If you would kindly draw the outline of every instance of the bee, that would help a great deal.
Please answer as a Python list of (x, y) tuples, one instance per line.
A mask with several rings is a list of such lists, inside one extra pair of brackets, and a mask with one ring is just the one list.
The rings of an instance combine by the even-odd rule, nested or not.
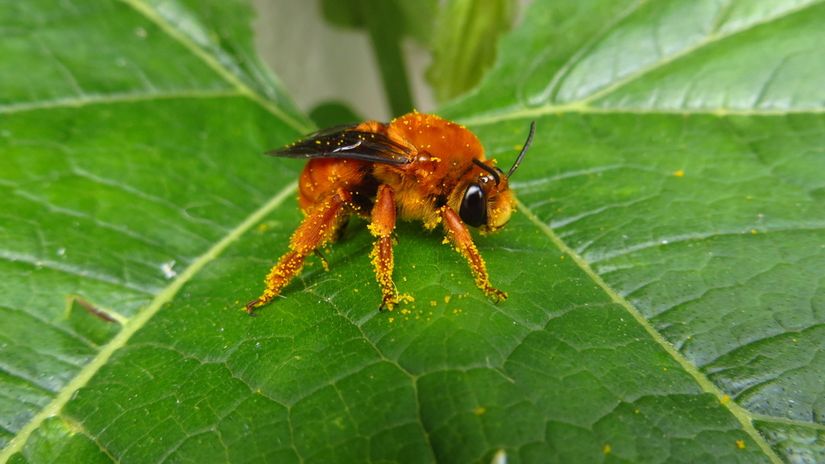
[(301, 270), (307, 256), (317, 253), (326, 269), (329, 265), (318, 250), (337, 238), (350, 215), (356, 214), (369, 220), (368, 230), (375, 239), (370, 256), (382, 297), (379, 308), (392, 310), (395, 305), (413, 299), (408, 295), (399, 293), (393, 281), (393, 234), (397, 219), (422, 222), (429, 231), (442, 224), (447, 241), (467, 260), (477, 286), (492, 301), (499, 302), (508, 298), (506, 293), (492, 286), (485, 263), (473, 241), (467, 226), (478, 228), (482, 234), (500, 230), (508, 222), (515, 207), (515, 200), (508, 181), (518, 168), (530, 146), (535, 130), (535, 122), (531, 123), (528, 137), (514, 163), (507, 173), (498, 168), (495, 160), (487, 160), (479, 139), (465, 127), (435, 115), (412, 112), (385, 123), (374, 121), (322, 130), (285, 147), (268, 152), (272, 156), (309, 159), (299, 178), (299, 205), (305, 216), (291, 237), (288, 250), (266, 276), (264, 293), (244, 306), (249, 313), (273, 300)]

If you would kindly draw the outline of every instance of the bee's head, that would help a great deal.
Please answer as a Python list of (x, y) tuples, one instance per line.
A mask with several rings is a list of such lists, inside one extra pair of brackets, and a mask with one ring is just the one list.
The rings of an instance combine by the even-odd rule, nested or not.
[(483, 232), (492, 232), (502, 227), (509, 221), (514, 205), (514, 198), (509, 189), (507, 177), (501, 170), (491, 165), (490, 161), (485, 162), (472, 160), (484, 171), (471, 179), (464, 188), (455, 193), (461, 193), (459, 215), (464, 223), (470, 226), (478, 228)]
[(465, 224), (478, 228), (484, 233), (496, 231), (505, 225), (511, 217), (515, 204), (515, 200), (509, 188), (509, 179), (519, 166), (531, 143), (535, 130), (535, 122), (533, 122), (527, 139), (514, 164), (506, 174), (496, 166), (494, 160), (484, 161), (473, 159), (473, 163), (480, 168), (480, 172), (469, 181), (464, 187), (462, 196), (460, 200), (459, 215)]

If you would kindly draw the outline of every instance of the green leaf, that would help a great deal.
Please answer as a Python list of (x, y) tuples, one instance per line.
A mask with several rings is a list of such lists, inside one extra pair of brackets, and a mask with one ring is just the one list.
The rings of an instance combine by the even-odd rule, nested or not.
[(252, 319), (237, 309), (261, 290), (261, 280), (301, 218), (293, 199), (300, 163), (258, 155), (310, 129), (273, 82), (250, 71), (246, 8), (221, 2), (134, 2), (84, 2), (64, 7), (21, 1), (1, 17), (0, 66), (0, 324), (0, 412), (5, 458), (13, 462), (322, 461), (488, 462), (502, 449), (509, 462), (709, 462), (822, 461), (825, 438), (822, 403), (825, 237), (824, 92), (815, 77), (825, 72), (825, 5), (815, 1), (781, 2), (628, 1), (534, 2), (519, 27), (504, 42), (498, 64), (475, 92), (442, 112), (469, 125), (504, 167), (511, 162), (533, 118), (539, 127), (532, 149), (513, 181), (522, 204), (503, 232), (476, 239), (496, 284), (511, 295), (497, 306), (481, 297), (460, 257), (415, 223), (398, 227), (396, 281), (417, 300), (391, 313), (377, 313), (378, 292), (367, 255), (372, 240), (362, 221), (355, 221), (329, 255), (330, 273), (314, 262), (278, 301)]
[(468, 0), (450, 0), (439, 9), (435, 31), (431, 44), (433, 59), (427, 71), (427, 79), (433, 87), (436, 98), (441, 102), (462, 94), (475, 86), (494, 62), (500, 37), (511, 28), (516, 8), (514, 0), (498, 0), (483, 2)]

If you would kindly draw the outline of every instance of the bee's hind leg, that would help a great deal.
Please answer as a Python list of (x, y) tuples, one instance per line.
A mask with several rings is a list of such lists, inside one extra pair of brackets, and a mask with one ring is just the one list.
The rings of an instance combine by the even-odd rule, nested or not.
[(368, 227), (372, 235), (376, 238), (370, 255), (374, 268), (377, 280), (381, 288), (382, 294), (382, 301), (379, 309), (387, 309), (392, 310), (395, 305), (403, 301), (409, 301), (413, 299), (408, 295), (398, 293), (392, 278), (394, 264), (393, 247), (393, 233), (396, 221), (396, 207), (392, 188), (387, 185), (379, 185), (376, 200), (371, 213), (371, 222)]
[(340, 225), (349, 211), (347, 205), (350, 200), (350, 195), (345, 191), (339, 190), (317, 206), (302, 222), (291, 237), (289, 246), (290, 250), (281, 257), (278, 262), (270, 271), (265, 280), (266, 288), (260, 296), (245, 305), (245, 310), (251, 315), (255, 309), (265, 305), (280, 294), (282, 289), (301, 271), (305, 258), (333, 239)]
[(441, 216), (447, 237), (453, 244), (458, 252), (467, 260), (473, 274), (476, 286), (482, 290), (488, 298), (496, 302), (504, 301), (507, 297), (507, 293), (496, 288), (491, 285), (485, 263), (473, 241), (469, 231), (466, 226), (455, 211), (447, 205), (441, 208)]

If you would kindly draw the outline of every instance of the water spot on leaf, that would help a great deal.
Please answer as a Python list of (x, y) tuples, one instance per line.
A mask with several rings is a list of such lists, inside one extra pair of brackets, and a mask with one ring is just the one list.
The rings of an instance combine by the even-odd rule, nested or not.
[(167, 262), (162, 263), (160, 267), (161, 271), (166, 279), (171, 279), (177, 276), (177, 272), (173, 269), (176, 263), (175, 259)]

